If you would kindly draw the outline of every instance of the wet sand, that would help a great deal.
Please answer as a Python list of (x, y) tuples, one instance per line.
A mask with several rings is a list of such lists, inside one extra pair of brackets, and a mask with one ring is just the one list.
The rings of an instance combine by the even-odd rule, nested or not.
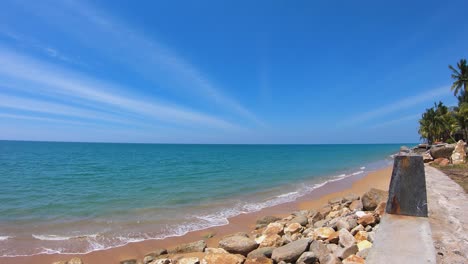
[[(68, 260), (74, 257), (78, 257), (82, 259), (85, 264), (118, 263), (123, 260), (135, 258), (140, 259), (149, 252), (157, 248), (170, 248), (180, 244), (205, 239), (209, 247), (217, 247), (219, 239), (225, 235), (237, 232), (249, 232), (254, 229), (256, 220), (261, 217), (266, 215), (285, 216), (297, 210), (312, 209), (316, 209), (327, 203), (329, 199), (345, 196), (350, 193), (361, 195), (372, 187), (385, 190), (388, 190), (392, 169), (390, 165), (389, 167), (376, 171), (371, 172), (366, 175), (356, 175), (337, 181), (328, 183), (309, 194), (300, 198), (296, 201), (287, 203), (264, 209), (258, 212), (240, 215), (229, 219), (229, 224), (224, 226), (210, 228), (205, 230), (191, 232), (183, 236), (167, 238), (162, 240), (149, 240), (141, 242), (131, 243), (121, 247), (78, 255), (74, 254), (45, 254), (23, 257), (0, 257), (0, 263), (5, 264), (20, 264), (24, 263), (45, 264), (49, 264), (55, 261)], [(206, 239), (207, 234), (214, 234), (214, 237)]]

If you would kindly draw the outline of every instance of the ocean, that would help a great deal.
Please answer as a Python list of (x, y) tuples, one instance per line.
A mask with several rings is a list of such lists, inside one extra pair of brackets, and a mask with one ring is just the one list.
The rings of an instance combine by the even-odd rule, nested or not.
[(329, 181), (336, 181), (352, 175), (364, 174), (391, 164), (390, 156), (398, 151), (401, 144), (323, 145), (203, 145), (80, 143), (0, 141), (0, 256), (17, 256), (47, 253), (85, 253), (124, 245), (132, 242), (183, 235), (188, 232), (228, 224), (228, 218), (241, 214), (258, 211), (264, 208), (292, 201), (315, 190)]

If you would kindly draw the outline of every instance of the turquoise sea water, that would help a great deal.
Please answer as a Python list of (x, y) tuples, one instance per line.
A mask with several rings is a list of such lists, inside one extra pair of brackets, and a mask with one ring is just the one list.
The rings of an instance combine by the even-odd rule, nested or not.
[(398, 151), (400, 144), (350, 145), (204, 145), (65, 143), (0, 141), (0, 256), (27, 255), (42, 253), (82, 253), (121, 245), (131, 242), (185, 234), (190, 231), (227, 224), (227, 218), (293, 200), (312, 191), (327, 181), (340, 179), (355, 174), (359, 174), (389, 164), (389, 156)]

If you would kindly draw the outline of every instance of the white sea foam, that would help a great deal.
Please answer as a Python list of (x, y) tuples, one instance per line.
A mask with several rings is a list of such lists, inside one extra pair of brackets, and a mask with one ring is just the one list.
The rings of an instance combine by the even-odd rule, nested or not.
[[(331, 182), (339, 181), (348, 177), (364, 173), (365, 167), (361, 167), (359, 171), (347, 174), (342, 174), (331, 177), (324, 181), (319, 183), (309, 184), (302, 184), (294, 191), (287, 192), (259, 202), (240, 202), (229, 208), (225, 208), (211, 213), (195, 215), (187, 215), (184, 222), (179, 224), (169, 225), (160, 233), (149, 235), (145, 233), (122, 235), (111, 238), (102, 237), (98, 234), (75, 236), (67, 236), (40, 234), (32, 234), (35, 239), (47, 241), (62, 241), (74, 239), (81, 239), (89, 243), (84, 252), (73, 252), (62, 247), (52, 248), (44, 248), (36, 254), (86, 254), (95, 251), (104, 250), (146, 240), (157, 240), (164, 239), (169, 237), (182, 236), (190, 232), (202, 230), (217, 226), (221, 226), (229, 224), (229, 218), (242, 214), (256, 212), (266, 208), (293, 201)], [(8, 239), (9, 237), (0, 236), (0, 240)]]
[(10, 238), (12, 237), (10, 236), (0, 236), (0, 241), (4, 241), (9, 239)]

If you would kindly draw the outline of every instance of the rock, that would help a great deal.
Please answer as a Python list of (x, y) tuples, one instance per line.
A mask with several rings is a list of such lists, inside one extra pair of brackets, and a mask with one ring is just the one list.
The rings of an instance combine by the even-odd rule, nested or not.
[(367, 214), (366, 212), (360, 211), (356, 211), (355, 213), (355, 217), (356, 216), (359, 218)]
[(360, 211), (364, 208), (362, 204), (362, 201), (360, 200), (356, 200), (352, 202), (349, 206), (349, 210), (354, 211)]
[(205, 248), (205, 251), (203, 252), (210, 254), (210, 253), (219, 254), (228, 253), (227, 251), (222, 248)]
[(281, 218), (274, 216), (264, 216), (256, 221), (256, 224), (259, 226), (266, 226), (271, 223), (276, 221), (281, 220)]
[(83, 264), (83, 261), (79, 258), (75, 257), (71, 259), (66, 263), (69, 264)]
[(424, 153), (422, 155), (424, 164), (425, 163), (427, 163), (433, 161), (434, 159), (429, 152)]
[(274, 223), (270, 223), (263, 232), (263, 234), (276, 234), (280, 235), (284, 234), (283, 231), (284, 225), (276, 222)]
[(455, 148), (455, 144), (442, 144), (438, 145), (433, 145), (430, 149), (430, 154), (434, 159), (443, 158), (449, 159), (451, 156)]
[(167, 258), (161, 258), (163, 259), (158, 259), (150, 263), (153, 264), (173, 264), (172, 260)]
[(335, 204), (339, 204), (341, 203), (343, 199), (339, 197), (337, 198), (335, 198), (329, 199), (328, 203), (332, 205)]
[(308, 239), (301, 239), (296, 241), (295, 241), (281, 247), (274, 249), (272, 253), (272, 259), (277, 262), (283, 261), (288, 262), (293, 262), (297, 260), (302, 254), (304, 252), (305, 252), (309, 245), (310, 240)]
[(374, 225), (376, 222), (376, 221), (375, 217), (371, 214), (366, 214), (358, 219), (357, 223), (365, 227), (366, 226), (370, 225)]
[(326, 240), (327, 243), (338, 244), (339, 238), (339, 232), (335, 232), (331, 234)]
[(53, 262), (52, 264), (67, 264), (67, 261), (55, 261), (57, 262)]
[(361, 241), (369, 239), (368, 238), (368, 233), (365, 231), (358, 231), (354, 236), (354, 237), (357, 242), (361, 242)]
[(293, 223), (287, 226), (284, 230), (285, 233), (294, 233), (301, 232), (303, 229), (302, 225), (298, 223), (294, 222), (296, 223)]
[(203, 252), (206, 247), (206, 242), (203, 240), (199, 240), (199, 241), (183, 244), (179, 245), (176, 247), (168, 251), (168, 253), (174, 254), (175, 253), (182, 253), (199, 252)]
[(373, 211), (377, 207), (379, 203), (384, 202), (386, 202), (388, 197), (388, 192), (385, 191), (372, 188), (362, 196), (362, 200), (363, 208), (368, 211)]
[(271, 258), (272, 252), (274, 248), (272, 247), (261, 247), (263, 248), (258, 248), (250, 252), (247, 256), (247, 258), (257, 258), (264, 257)]
[(459, 140), (456, 144), (451, 156), (451, 158), (452, 164), (456, 165), (457, 164), (464, 164), (466, 161), (466, 154), (465, 147), (466, 143), (462, 140)]
[(204, 264), (241, 264), (244, 262), (245, 258), (244, 256), (237, 254), (206, 254), (203, 259), (201, 263)]
[(326, 217), (326, 219), (331, 219), (335, 218), (340, 215), (340, 211), (331, 211)]
[(226, 237), (219, 241), (219, 247), (220, 247), (224, 249), (230, 253), (236, 254), (240, 254), (245, 256), (250, 252), (257, 248), (258, 246), (256, 242), (252, 239), (242, 236), (229, 236), (231, 237)]
[(330, 235), (334, 233), (336, 231), (332, 228), (328, 227), (322, 227), (314, 230), (313, 235), (314, 240), (320, 239), (318, 240), (324, 240), (328, 239)]
[(410, 153), (411, 151), (411, 149), (409, 147), (405, 146), (401, 146), (400, 148), (400, 152), (405, 153)]
[(336, 228), (337, 230), (344, 229), (349, 230), (351, 229), (349, 224), (348, 221), (347, 221), (343, 219), (339, 219), (336, 223)]
[(243, 263), (246, 264), (273, 264), (273, 260), (270, 259), (265, 257), (260, 257), (258, 258), (248, 259)]
[(367, 257), (371, 248), (368, 248), (364, 249), (360, 251), (356, 254), (357, 256), (363, 258), (363, 259), (367, 259)]
[(379, 204), (374, 211), (374, 214), (376, 214), (380, 216), (383, 216), (385, 212), (386, 208), (386, 202), (383, 202), (379, 203)]
[(373, 243), (375, 238), (375, 233), (373, 230), (372, 232), (368, 232), (367, 235), (368, 235), (368, 239), (367, 240)]
[(350, 232), (345, 229), (342, 229), (338, 231), (339, 233), (339, 245), (342, 247), (349, 247), (356, 243), (356, 241), (355, 239)]
[(328, 254), (329, 256), (330, 250), (328, 249), (328, 245), (326, 245), (320, 241), (313, 240), (311, 243), (308, 250), (311, 252), (314, 252), (321, 262), (323, 261)]
[[(120, 261), (120, 264), (136, 264), (137, 262), (137, 260), (135, 259), (130, 259), (126, 260)], [(83, 262), (75, 262), (72, 264), (78, 264)], [(69, 262), (71, 261), (67, 262), (67, 264), (72, 262)]]
[(364, 227), (361, 225), (359, 225), (357, 226), (351, 230), (351, 234), (354, 235), (358, 232), (360, 231), (364, 231)]
[(351, 203), (352, 202), (356, 200), (359, 200), (360, 198), (359, 196), (353, 193), (352, 193), (350, 194), (349, 194), (343, 197), (343, 201), (341, 201), (345, 204)]
[(320, 264), (342, 264), (342, 263), (336, 256), (332, 254), (328, 254), (324, 259), (320, 261)]
[(167, 254), (167, 250), (165, 249), (160, 248), (156, 249), (144, 256), (143, 263), (146, 264), (150, 263), (152, 261), (157, 257), (164, 254)]
[(318, 210), (318, 212), (321, 216), (322, 219), (326, 217), (331, 211), (332, 210), (331, 206), (327, 205), (323, 207)]
[(327, 244), (326, 246), (329, 252), (333, 253), (334, 252), (338, 249), (338, 245), (334, 244)]
[(365, 260), (364, 259), (360, 257), (355, 255), (350, 255), (352, 256), (349, 256), (341, 262), (344, 264), (364, 264), (365, 262)]
[(318, 263), (319, 259), (317, 255), (313, 252), (304, 252), (299, 258), (296, 262), (296, 264), (313, 264)]
[(450, 161), (448, 159), (444, 158), (439, 158), (435, 159), (432, 163), (432, 164), (441, 166), (443, 167), (449, 165)]
[(327, 221), (325, 220), (320, 220), (316, 222), (315, 222), (313, 226), (316, 228), (319, 228), (324, 226)]
[(365, 231), (368, 232), (372, 231), (372, 226), (369, 225), (365, 227)]
[(394, 158), (394, 165), (389, 190), (389, 195), (386, 209), (386, 213), (401, 215), (405, 215), (421, 217), (427, 217), (427, 200), (424, 164), (421, 156), (417, 155), (399, 155)]
[(357, 244), (358, 250), (360, 251), (365, 249), (370, 248), (372, 247), (372, 243), (366, 240), (364, 240), (358, 243)]
[(283, 240), (282, 237), (277, 234), (269, 234), (265, 235), (262, 235), (254, 240), (258, 245), (259, 243), (259, 247), (278, 247), (282, 245), (283, 244)]
[(302, 226), (306, 226), (308, 223), (308, 218), (304, 215), (299, 215), (297, 216), (291, 220), (291, 223), (297, 223), (301, 225)]
[(348, 247), (342, 247), (338, 248), (335, 252), (336, 257), (341, 258), (339, 259), (344, 259), (351, 255), (355, 254), (358, 252), (358, 248), (357, 245), (354, 244)]
[(196, 257), (186, 257), (179, 259), (177, 262), (177, 264), (199, 264), (200, 262), (198, 258)]

